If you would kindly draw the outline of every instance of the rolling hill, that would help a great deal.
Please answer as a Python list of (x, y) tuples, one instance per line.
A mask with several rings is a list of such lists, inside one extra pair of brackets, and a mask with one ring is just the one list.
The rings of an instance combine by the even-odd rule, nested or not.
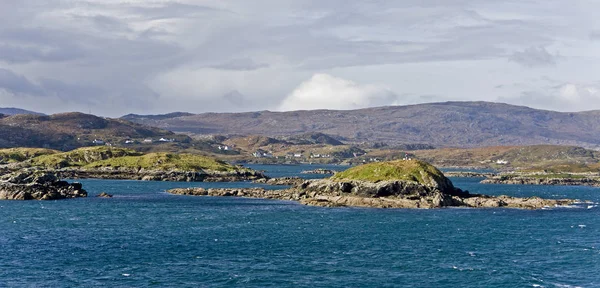
[(128, 139), (139, 139), (164, 137), (169, 139), (176, 138), (182, 141), (189, 141), (189, 137), (182, 135), (177, 135), (172, 132), (158, 128), (150, 127), (120, 119), (109, 119), (86, 114), (73, 112), (74, 113), (64, 113), (47, 116), (43, 115), (26, 115), (0, 116), (0, 148), (21, 147), (40, 147), (61, 150), (69, 150), (80, 147), (92, 145), (94, 140), (98, 139), (104, 142), (119, 142)]
[(45, 115), (45, 114), (37, 112), (26, 110), (18, 108), (0, 108), (0, 114), (7, 115), (29, 114), (34, 115)]
[(474, 147), (508, 145), (527, 145), (544, 144), (575, 145), (590, 148), (600, 148), (600, 111), (570, 113), (542, 110), (499, 103), (481, 102), (445, 102), (402, 106), (391, 106), (343, 111), (325, 110), (279, 112), (266, 111), (241, 113), (208, 113), (192, 115), (176, 113), (152, 116), (128, 115), (122, 118), (130, 121), (180, 132), (200, 134), (224, 134), (274, 136), (289, 136), (308, 133), (325, 133), (337, 137), (345, 142), (384, 142), (394, 144), (429, 144), (439, 147)]

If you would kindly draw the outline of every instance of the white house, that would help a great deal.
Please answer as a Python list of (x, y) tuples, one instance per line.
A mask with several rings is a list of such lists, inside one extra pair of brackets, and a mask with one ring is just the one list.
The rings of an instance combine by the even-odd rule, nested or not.
[(94, 139), (93, 142), (93, 144), (98, 145), (103, 145), (106, 143), (102, 140), (98, 139)]

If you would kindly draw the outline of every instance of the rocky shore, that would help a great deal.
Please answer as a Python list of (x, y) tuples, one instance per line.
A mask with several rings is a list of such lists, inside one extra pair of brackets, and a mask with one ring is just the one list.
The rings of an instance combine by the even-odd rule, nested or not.
[(58, 178), (77, 179), (103, 179), (126, 180), (159, 181), (192, 182), (224, 182), (247, 181), (267, 178), (262, 172), (247, 170), (225, 172), (215, 171), (204, 171), (200, 172), (196, 171), (160, 170), (136, 169), (104, 167), (95, 169), (85, 168), (87, 169), (69, 167), (71, 168), (53, 169), (44, 169), (45, 172), (55, 174)]
[(454, 177), (475, 178), (482, 177), (486, 178), (489, 177), (493, 177), (497, 175), (496, 173), (483, 172), (479, 172), (459, 171), (451, 171), (447, 172), (443, 172), (446, 177)]
[(481, 181), (480, 183), (489, 184), (508, 184), (531, 185), (552, 185), (575, 186), (587, 186), (600, 187), (600, 177), (550, 177), (531, 176), (517, 175), (500, 175), (496, 176), (490, 177)]
[(87, 192), (83, 189), (81, 183), (69, 183), (65, 181), (60, 181), (54, 174), (45, 172), (37, 171), (23, 170), (11, 174), (3, 175), (0, 179), (0, 200), (55, 200), (71, 198), (87, 197)]
[(299, 173), (304, 174), (315, 174), (328, 175), (332, 175), (336, 173), (336, 171), (328, 169), (318, 168), (320, 169), (308, 170), (302, 171)]
[(253, 181), (253, 183), (265, 184), (269, 185), (280, 186), (292, 186), (297, 185), (305, 181), (305, 180), (299, 177), (282, 177), (280, 178), (272, 178), (268, 179), (264, 178), (256, 180)]
[(275, 190), (269, 190), (261, 188), (219, 189), (189, 188), (180, 188), (168, 190), (170, 194), (203, 196), (240, 197), (287, 200), (296, 201), (306, 205), (329, 207), (351, 206), (355, 207), (392, 208), (421, 208), (425, 209), (451, 207), (461, 207), (484, 208), (501, 207), (527, 209), (538, 209), (549, 207), (571, 205), (578, 202), (577, 200), (559, 200), (543, 199), (538, 197), (520, 198), (505, 196), (496, 197), (469, 193), (453, 187), (446, 187), (445, 191), (436, 188), (403, 181), (387, 181), (376, 183), (361, 181), (336, 181), (325, 179), (321, 180), (307, 180), (289, 189)]

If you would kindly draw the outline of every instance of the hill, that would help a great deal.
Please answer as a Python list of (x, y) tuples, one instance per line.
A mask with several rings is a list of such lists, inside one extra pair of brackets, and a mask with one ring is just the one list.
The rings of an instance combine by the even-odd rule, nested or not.
[(163, 152), (155, 153), (143, 153), (128, 149), (100, 146), (96, 147), (85, 147), (61, 153), (44, 154), (27, 160), (30, 165), (35, 167), (50, 168), (80, 167), (85, 168), (104, 168), (109, 167), (114, 168), (137, 169), (178, 170), (185, 171), (199, 171), (203, 170), (224, 171), (236, 171), (236, 167), (217, 160), (213, 158), (204, 156), (184, 153), (167, 153)]
[(189, 137), (176, 134), (172, 132), (165, 130), (127, 121), (122, 119), (109, 119), (81, 113), (62, 113), (48, 116), (42, 115), (16, 115), (0, 118), (0, 148), (19, 147), (40, 147), (61, 150), (69, 150), (79, 147), (92, 145), (95, 139), (101, 140), (100, 144), (115, 142), (121, 142), (127, 139), (135, 139), (142, 141), (146, 138), (153, 138), (157, 139), (162, 137), (184, 141), (189, 141)]
[(424, 185), (444, 189), (448, 189), (453, 187), (452, 183), (446, 178), (442, 172), (433, 166), (425, 162), (417, 160), (396, 160), (394, 161), (382, 162), (365, 164), (350, 168), (342, 172), (337, 173), (330, 179), (340, 181), (349, 181), (353, 180), (374, 182), (387, 181), (412, 181)]
[(45, 114), (37, 112), (26, 110), (18, 108), (0, 108), (0, 114), (7, 115), (29, 114), (32, 115), (45, 115)]
[[(535, 145), (533, 146), (507, 146), (485, 147), (465, 149), (453, 148), (445, 148), (441, 149), (410, 151), (411, 154), (420, 159), (431, 163), (437, 166), (483, 167), (490, 168), (510, 168), (545, 169), (550, 167), (563, 166), (584, 166), (593, 165), (599, 162), (600, 156), (600, 152), (573, 146), (543, 145)], [(373, 152), (380, 154), (386, 152), (381, 150)], [(373, 157), (378, 156), (385, 159), (382, 155), (367, 155)]]
[(479, 147), (483, 146), (552, 144), (600, 147), (600, 111), (569, 113), (532, 109), (527, 107), (485, 102), (445, 102), (404, 106), (392, 106), (345, 111), (325, 110), (278, 112), (267, 111), (243, 113), (207, 113), (194, 115), (154, 118), (128, 115), (126, 119), (135, 122), (168, 129), (172, 131), (201, 134), (258, 135), (271, 137), (296, 135), (308, 133), (324, 133), (352, 142), (381, 142), (397, 144), (429, 144), (439, 147)]

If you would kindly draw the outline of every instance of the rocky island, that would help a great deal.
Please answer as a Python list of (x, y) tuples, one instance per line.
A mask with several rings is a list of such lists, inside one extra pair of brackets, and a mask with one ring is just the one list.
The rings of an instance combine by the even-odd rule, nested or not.
[(45, 172), (27, 169), (21, 171), (5, 175), (0, 178), (0, 200), (55, 200), (71, 198), (87, 197), (87, 192), (83, 189), (81, 183), (69, 183), (65, 181), (60, 181), (54, 174)]
[(600, 175), (597, 173), (578, 173), (580, 174), (563, 173), (559, 174), (555, 173), (508, 173), (489, 177), (481, 181), (481, 183), (488, 184), (509, 184), (532, 185), (551, 185), (574, 186), (585, 186), (600, 187)]
[(130, 149), (100, 146), (80, 148), (66, 152), (51, 150), (38, 150), (34, 153), (28, 148), (20, 148), (7, 151), (0, 150), (0, 163), (5, 163), (0, 168), (4, 173), (18, 171), (22, 169), (33, 168), (54, 174), (60, 178), (79, 179), (84, 178), (107, 179), (119, 179), (165, 181), (212, 182), (239, 181), (253, 180), (267, 178), (263, 173), (239, 166), (234, 166), (212, 158), (195, 154), (158, 152), (154, 153), (142, 153)]
[(168, 190), (169, 193), (183, 195), (220, 196), (230, 196), (288, 200), (298, 201), (302, 204), (329, 207), (346, 206), (388, 208), (432, 208), (455, 207), (507, 207), (512, 208), (535, 209), (558, 206), (570, 205), (579, 202), (575, 200), (560, 200), (542, 199), (538, 197), (520, 198), (505, 196), (492, 196), (469, 193), (453, 186), (452, 182), (444, 176), (442, 172), (430, 164), (416, 160), (399, 160), (386, 162), (372, 163), (354, 167), (339, 173), (328, 179), (314, 180), (307, 180), (296, 184), (289, 189), (275, 190), (269, 190), (261, 188), (237, 189), (221, 189), (181, 188)]

